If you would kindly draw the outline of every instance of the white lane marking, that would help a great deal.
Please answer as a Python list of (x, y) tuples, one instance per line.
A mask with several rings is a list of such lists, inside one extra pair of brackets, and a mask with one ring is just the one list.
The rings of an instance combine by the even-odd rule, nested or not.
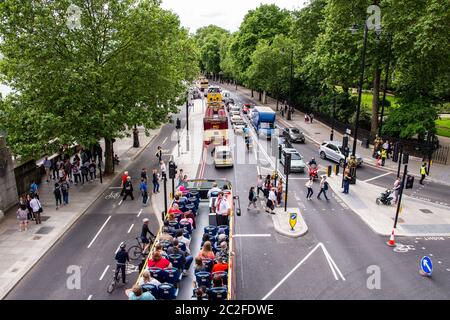
[(102, 281), (103, 278), (110, 266), (111, 265), (108, 265), (103, 272), (100, 278), (99, 277), (99, 281)]
[(89, 295), (87, 299), (87, 300), (91, 300), (92, 299), (92, 295)]
[(131, 233), (130, 232), (134, 226), (134, 224), (132, 224), (129, 229), (127, 233)]
[(109, 189), (122, 189), (122, 187), (109, 187)]
[(277, 289), (297, 270), (315, 251), (319, 248), (321, 243), (318, 243), (308, 254), (308, 255), (303, 258), (287, 275), (271, 290), (261, 299), (264, 300), (265, 300)]
[(162, 144), (163, 146), (166, 141), (167, 141), (168, 137), (167, 137), (163, 140)]
[(120, 206), (122, 204), (123, 200), (124, 199), (120, 200), (121, 201), (117, 204)]
[(339, 274), (343, 281), (347, 281), (346, 280), (339, 268), (337, 266), (333, 259), (332, 260), (331, 256), (328, 251), (322, 243), (322, 248), (325, 254), (331, 262), (336, 270)]
[(391, 172), (387, 172), (387, 173), (379, 175), (369, 179), (363, 181), (363, 182), (367, 182), (372, 181), (379, 178), (392, 174)]
[(325, 252), (325, 255), (326, 259), (336, 281), (338, 281), (339, 280), (332, 264), (330, 260), (331, 259)]
[(87, 247), (88, 248), (90, 248), (93, 243), (101, 232), (111, 218), (111, 217), (110, 215), (99, 230), (95, 236), (92, 240)]
[(233, 239), (235, 237), (271, 237), (271, 234), (237, 234), (233, 235)]
[(137, 216), (138, 218), (140, 216), (143, 210), (144, 209), (140, 209), (140, 210)]
[(115, 252), (115, 254), (119, 251), (120, 247), (123, 243), (122, 241), (117, 248)]

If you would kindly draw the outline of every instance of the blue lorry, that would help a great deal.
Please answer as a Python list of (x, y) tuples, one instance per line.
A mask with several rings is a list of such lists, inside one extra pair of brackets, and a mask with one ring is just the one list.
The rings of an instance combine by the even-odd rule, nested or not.
[(257, 106), (253, 108), (251, 116), (251, 122), (256, 131), (258, 135), (262, 134), (268, 138), (266, 139), (270, 139), (274, 133), (275, 127), (276, 112), (271, 109), (272, 108), (266, 107)]

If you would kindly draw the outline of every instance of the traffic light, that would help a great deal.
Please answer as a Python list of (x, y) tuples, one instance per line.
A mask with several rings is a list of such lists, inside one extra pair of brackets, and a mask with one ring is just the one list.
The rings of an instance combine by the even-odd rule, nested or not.
[(407, 164), (409, 160), (409, 154), (403, 154), (403, 164)]
[(176, 162), (170, 161), (169, 162), (169, 177), (170, 179), (174, 179), (177, 173), (177, 167), (175, 163)]
[(398, 162), (399, 158), (400, 148), (400, 143), (398, 142), (396, 142), (394, 146), (393, 154), (392, 159), (393, 162)]
[(278, 145), (278, 159), (281, 159), (282, 150), (282, 146), (280, 145)]
[(181, 129), (181, 122), (179, 118), (177, 118), (176, 123), (176, 129)]
[(288, 175), (290, 174), (291, 160), (291, 153), (284, 153), (284, 172), (287, 176)]
[(349, 152), (348, 143), (349, 139), (347, 135), (344, 135), (343, 138), (342, 147), (344, 151), (345, 158), (347, 158), (349, 154)]

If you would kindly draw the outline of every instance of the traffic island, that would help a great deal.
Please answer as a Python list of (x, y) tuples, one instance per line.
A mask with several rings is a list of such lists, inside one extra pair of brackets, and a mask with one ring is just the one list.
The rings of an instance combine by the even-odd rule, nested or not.
[[(287, 208), (287, 212), (282, 207), (274, 209), (275, 214), (271, 215), (274, 225), (275, 230), (280, 234), (289, 237), (296, 238), (301, 236), (305, 234), (308, 230), (305, 220), (304, 220), (299, 208)], [(291, 226), (293, 226), (293, 231), (291, 227)]]

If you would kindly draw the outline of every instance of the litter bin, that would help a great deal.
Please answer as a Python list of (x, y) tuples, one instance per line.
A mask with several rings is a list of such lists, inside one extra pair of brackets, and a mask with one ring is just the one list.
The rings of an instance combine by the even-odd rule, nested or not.
[(361, 144), (361, 146), (365, 148), (369, 148), (369, 139), (365, 138), (363, 138)]
[(405, 184), (405, 189), (412, 189), (413, 187), (414, 180), (414, 176), (410, 175), (407, 175), (406, 186)]

